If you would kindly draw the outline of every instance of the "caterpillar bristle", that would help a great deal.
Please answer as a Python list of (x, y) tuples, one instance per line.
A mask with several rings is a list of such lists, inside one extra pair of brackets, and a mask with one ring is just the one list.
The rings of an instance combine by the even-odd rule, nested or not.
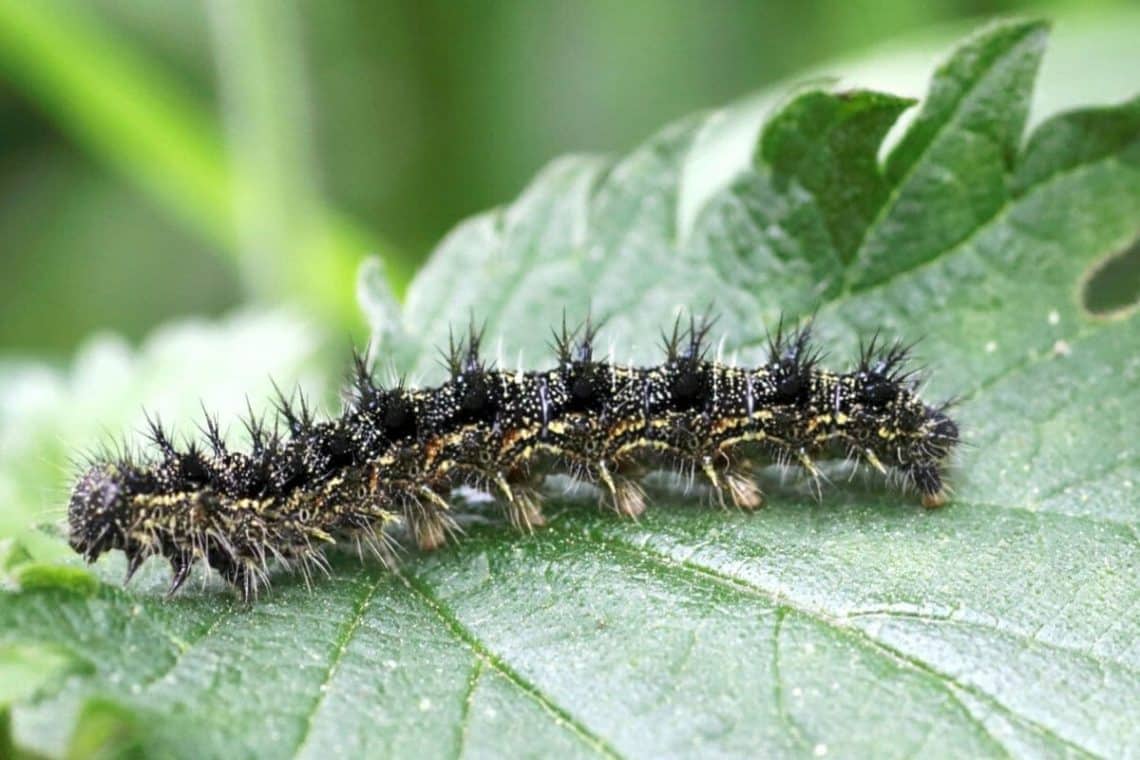
[(352, 352), (352, 366), (350, 376), (348, 397), (351, 403), (357, 406), (367, 406), (374, 398), (379, 391), (375, 383), (371, 358), (367, 350), (362, 353), (353, 347)]
[(566, 314), (563, 310), (560, 329), (552, 329), (552, 340), (547, 342), (555, 356), (560, 366), (576, 362), (587, 363), (592, 362), (595, 338), (602, 324), (593, 322), (592, 315), (588, 313), (583, 322), (572, 330), (568, 329)]
[(688, 360), (699, 362), (707, 361), (708, 345), (707, 339), (709, 335), (719, 318), (707, 313), (700, 316), (691, 315), (687, 334), (689, 342), (688, 348), (684, 356)]
[(571, 363), (575, 339), (578, 331), (577, 327), (572, 333), (568, 328), (567, 317), (565, 310), (563, 310), (560, 330), (551, 328), (551, 340), (547, 342), (549, 347), (554, 354), (559, 365)]
[(157, 414), (152, 417), (150, 413), (145, 410), (143, 411), (147, 429), (144, 434), (145, 438), (151, 442), (158, 450), (168, 457), (172, 457), (176, 454), (174, 445), (170, 435), (163, 425)]
[(109, 445), (89, 460), (72, 493), (68, 510), (71, 546), (89, 561), (117, 548), (127, 554), (127, 581), (150, 556), (163, 556), (172, 568), (170, 595), (181, 589), (197, 561), (216, 571), (248, 602), (268, 585), (274, 566), (300, 573), (306, 585), (329, 570), (324, 548), (343, 542), (392, 566), (400, 546), (394, 535), (400, 527), (424, 551), (461, 538), (460, 514), (449, 499), (454, 488), (473, 488), (492, 495), (513, 527), (526, 533), (544, 526), (542, 478), (559, 473), (598, 488), (604, 507), (627, 519), (637, 519), (650, 505), (640, 480), (650, 470), (671, 470), (692, 484), (697, 478), (715, 507), (751, 511), (763, 506), (764, 495), (750, 473), (753, 463), (770, 462), (801, 469), (818, 499), (828, 481), (820, 460), (845, 457), (853, 469), (865, 465), (932, 508), (947, 502), (946, 464), (959, 441), (959, 429), (947, 414), (952, 402), (929, 406), (919, 399), (911, 344), (884, 342), (877, 332), (862, 344), (853, 370), (842, 374), (822, 369), (823, 353), (812, 341), (811, 323), (780, 320), (768, 335), (768, 362), (756, 368), (738, 367), (710, 358), (715, 320), (709, 313), (677, 318), (662, 338), (663, 362), (654, 366), (621, 365), (594, 356), (599, 326), (590, 316), (572, 329), (564, 316), (550, 343), (557, 364), (548, 370), (500, 370), (481, 355), (486, 327), (471, 319), (462, 338), (452, 332), (440, 356), (450, 379), (435, 388), (416, 389), (397, 378), (386, 386), (375, 382), (371, 355), (353, 351), (341, 416), (320, 422), (303, 393), (285, 394), (276, 386), (272, 419), (249, 410), (241, 419), (250, 443), (244, 452), (228, 449), (217, 418), (203, 409), (202, 441), (179, 445), (157, 415), (147, 415), (145, 434), (154, 455), (141, 457), (127, 442)]
[(487, 371), (488, 366), (480, 355), (482, 343), (486, 327), (485, 322), (477, 328), (473, 314), (468, 325), (468, 336), (466, 346), (466, 358), (463, 364), (462, 373), (469, 375), (481, 375)]
[(213, 457), (220, 457), (227, 453), (225, 441), (223, 435), (221, 434), (219, 422), (216, 416), (212, 415), (202, 403), (203, 423), (198, 426), (200, 431), (205, 438), (212, 451)]

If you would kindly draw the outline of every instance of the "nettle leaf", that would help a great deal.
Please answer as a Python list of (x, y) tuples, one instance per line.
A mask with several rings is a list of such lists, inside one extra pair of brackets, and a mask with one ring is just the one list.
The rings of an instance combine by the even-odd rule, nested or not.
[[(661, 757), (671, 755), (1127, 755), (1140, 741), (1138, 470), (1134, 431), (1140, 402), (1140, 332), (1135, 305), (1098, 318), (1082, 305), (1089, 276), (1140, 236), (1140, 102), (1056, 116), (1026, 138), (1022, 133), (1047, 30), (1039, 23), (1008, 21), (967, 40), (937, 72), (916, 118), (881, 162), (876, 153), (908, 101), (873, 92), (800, 91), (756, 128), (756, 152), (731, 183), (705, 193), (690, 223), (681, 223), (678, 198), (690, 183), (700, 185), (702, 137), (725, 112), (675, 123), (621, 162), (572, 157), (551, 164), (513, 205), (465, 222), (442, 243), (399, 312), (371, 269), (360, 286), (384, 356), (428, 381), (438, 377), (433, 346), (473, 312), (502, 343), (502, 363), (546, 361), (547, 326), (592, 311), (617, 351), (649, 360), (660, 327), (681, 310), (711, 306), (722, 315), (723, 351), (751, 363), (781, 311), (795, 320), (813, 313), (833, 363), (851, 361), (859, 338), (876, 331), (922, 341), (931, 397), (958, 395), (965, 436), (951, 505), (929, 513), (867, 478), (836, 484), (818, 502), (801, 483), (765, 472), (770, 505), (753, 516), (701, 508), (696, 497), (662, 486), (642, 521), (622, 522), (570, 497), (555, 502), (551, 527), (520, 538), (501, 525), (473, 526), (459, 546), (408, 558), (398, 576), (344, 557), (311, 589), (288, 577), (250, 609), (233, 601), (215, 584), (164, 603), (159, 568), (130, 589), (58, 580), (7, 594), (0, 608), (0, 644), (41, 646), (75, 659), (63, 684), (10, 707), (14, 743), (53, 755), (105, 746), (185, 756), (520, 755)], [(102, 578), (122, 570), (121, 556), (96, 568)]]
[(0, 364), (0, 501), (0, 537), (16, 536), (39, 560), (72, 554), (66, 544), (26, 529), (30, 526), (53, 526), (63, 518), (69, 484), (65, 481), (85, 458), (102, 449), (143, 445), (147, 414), (169, 422), (178, 421), (177, 438), (195, 437), (205, 407), (225, 421), (223, 432), (236, 441), (242, 427), (235, 419), (252, 405), (259, 413), (270, 406), (271, 377), (286, 388), (299, 386), (312, 397), (321, 398), (323, 384), (314, 370), (321, 353), (321, 337), (311, 323), (288, 312), (259, 312), (250, 310), (236, 313), (216, 323), (190, 319), (161, 327), (133, 352), (122, 338), (96, 334), (79, 351), (69, 372), (31, 362)]

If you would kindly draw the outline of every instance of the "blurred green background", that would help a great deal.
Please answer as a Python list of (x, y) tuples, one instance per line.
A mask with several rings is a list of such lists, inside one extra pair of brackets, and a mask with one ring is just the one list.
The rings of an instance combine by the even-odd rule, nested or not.
[(994, 14), (1033, 13), (1059, 20), (1107, 18), (1136, 1), (933, 0), (805, 0), (798, 2), (730, 2), (726, 0), (553, 0), (458, 3), (441, 0), (70, 0), (0, 0), (0, 353), (64, 357), (90, 332), (104, 328), (136, 339), (156, 324), (182, 314), (216, 314), (248, 301), (300, 304), (315, 319), (339, 330), (361, 331), (352, 283), (356, 266), (365, 254), (379, 253), (398, 292), (441, 236), (461, 218), (514, 197), (543, 163), (564, 152), (623, 152), (675, 117), (721, 104), (839, 57), (854, 57), (870, 47), (926, 34), (942, 43)]

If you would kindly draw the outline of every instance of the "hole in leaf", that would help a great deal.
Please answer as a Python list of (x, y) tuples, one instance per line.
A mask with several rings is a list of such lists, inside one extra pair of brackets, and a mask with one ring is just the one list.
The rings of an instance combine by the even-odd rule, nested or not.
[(1137, 306), (1140, 301), (1140, 237), (1137, 237), (1127, 248), (1104, 259), (1095, 266), (1085, 280), (1081, 296), (1082, 304), (1086, 310), (1096, 316), (1107, 317), (1116, 316)]

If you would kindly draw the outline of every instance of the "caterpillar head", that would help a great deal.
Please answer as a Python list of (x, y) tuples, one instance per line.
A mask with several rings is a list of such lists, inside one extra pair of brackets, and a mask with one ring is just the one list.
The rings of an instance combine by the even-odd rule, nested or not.
[(83, 555), (88, 562), (92, 562), (105, 552), (118, 548), (124, 548), (127, 542), (124, 527), (129, 509), (128, 490), (120, 468), (112, 464), (98, 464), (88, 469), (79, 480), (73, 490), (69, 504), (68, 516), (69, 528), (69, 543), (74, 550)]
[(923, 403), (909, 382), (874, 371), (862, 371), (852, 377), (851, 408), (853, 437), (863, 456), (885, 466), (899, 469), (907, 479), (922, 495), (927, 506), (936, 506), (944, 500), (943, 473), (946, 460), (960, 439), (957, 424), (945, 414), (945, 406), (931, 406)]

